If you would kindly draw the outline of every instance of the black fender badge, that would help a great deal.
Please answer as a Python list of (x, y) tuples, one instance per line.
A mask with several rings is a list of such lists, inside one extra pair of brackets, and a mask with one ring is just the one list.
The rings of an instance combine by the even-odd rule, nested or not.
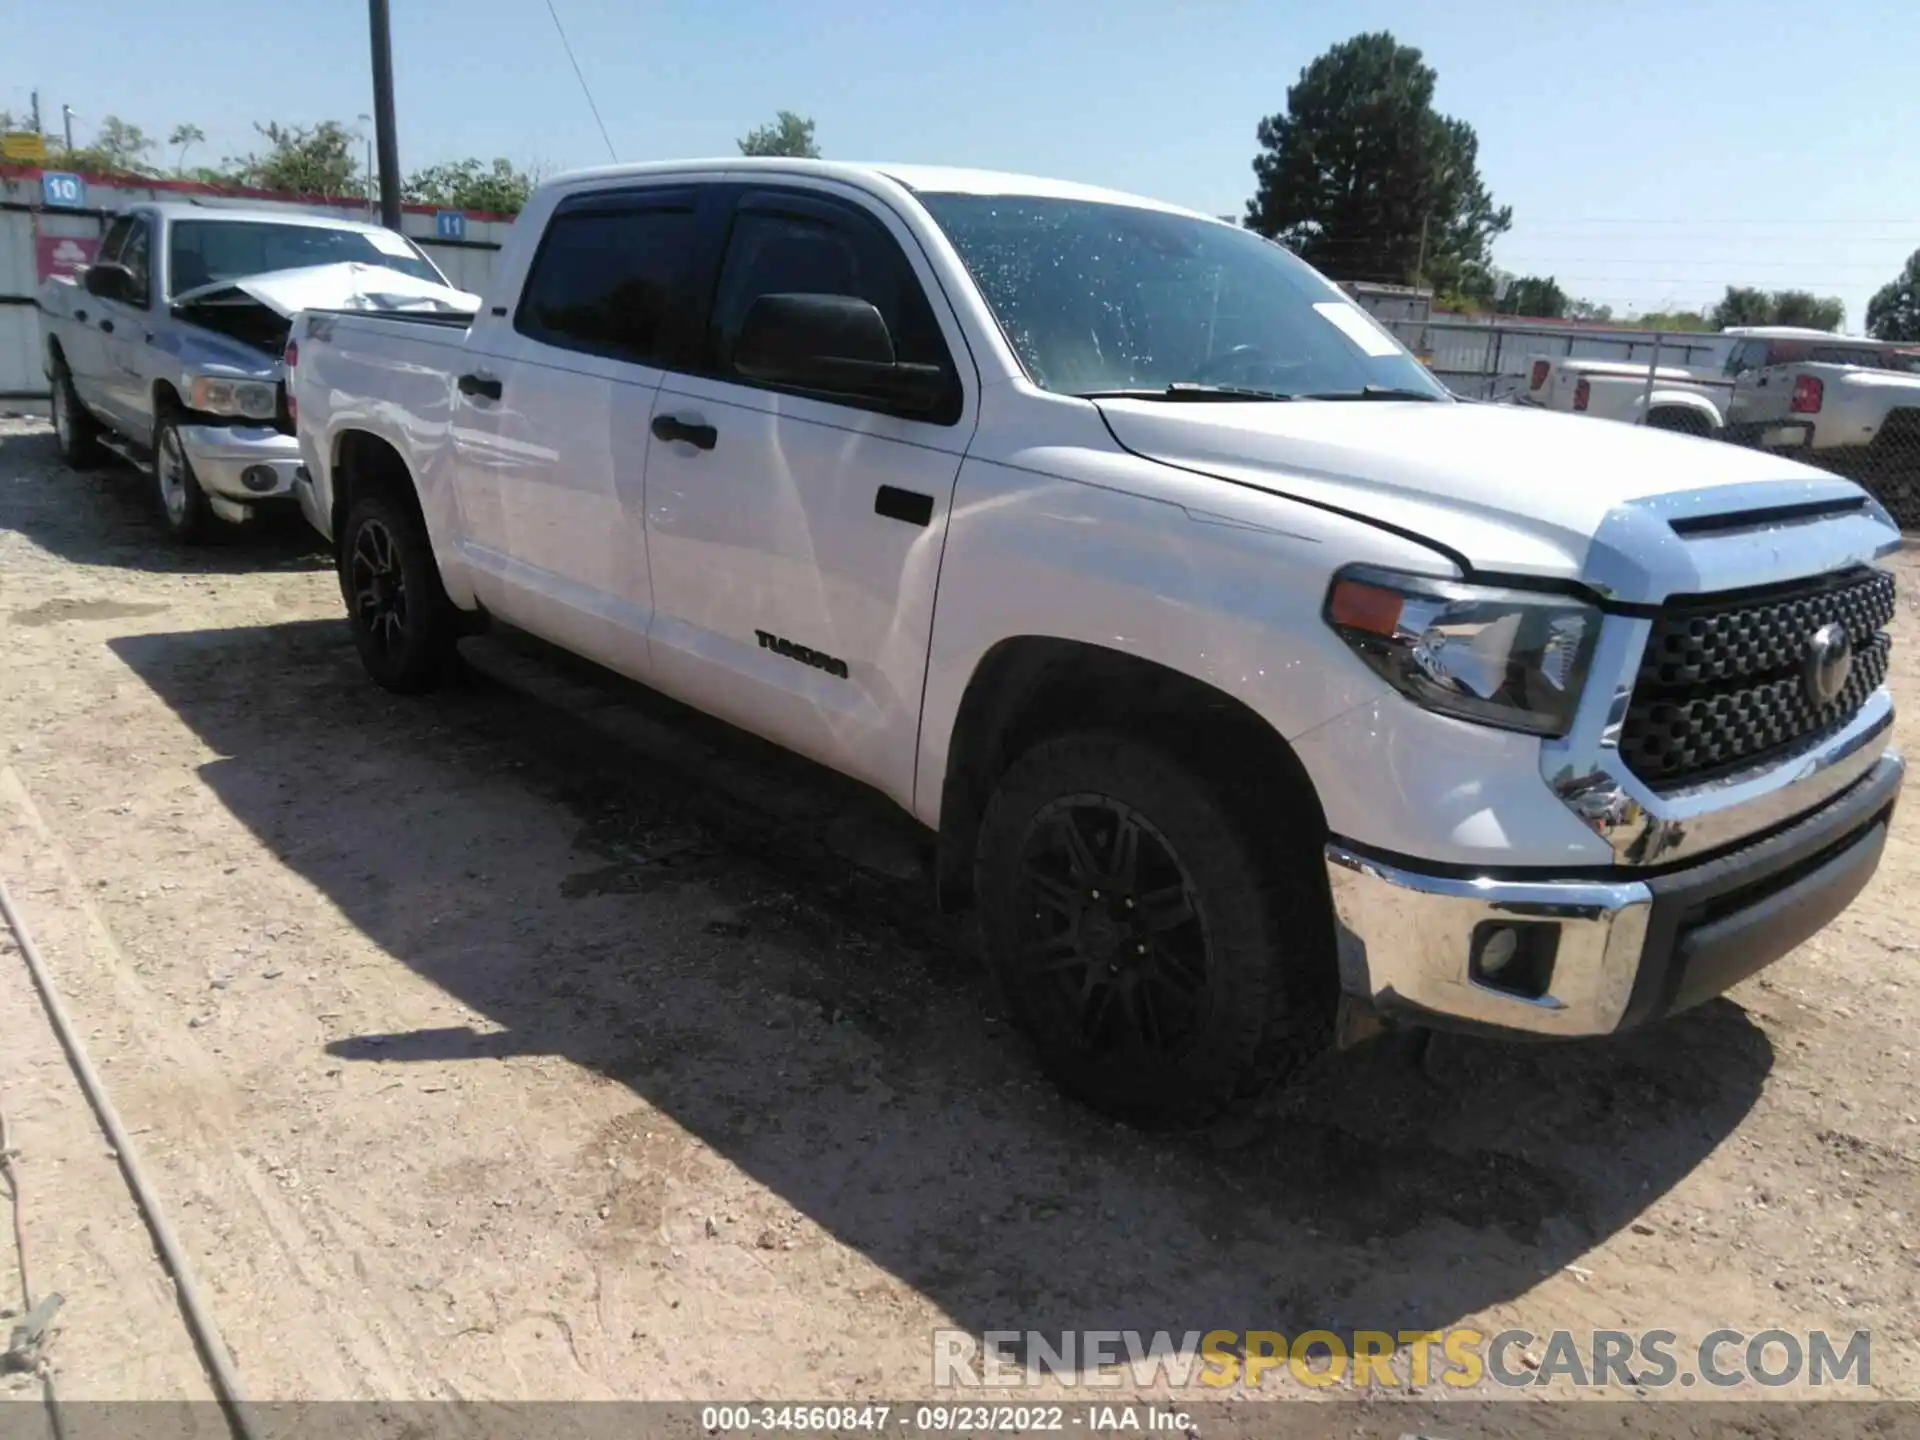
[(849, 672), (846, 662), (762, 630), (755, 631), (760, 648), (771, 650), (785, 657), (813, 667), (842, 679), (848, 678)]

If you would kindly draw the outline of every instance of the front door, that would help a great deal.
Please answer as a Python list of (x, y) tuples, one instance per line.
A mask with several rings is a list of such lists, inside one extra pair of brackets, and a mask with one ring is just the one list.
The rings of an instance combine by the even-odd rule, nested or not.
[(643, 479), (661, 350), (682, 327), (689, 299), (682, 293), (695, 230), (695, 191), (683, 185), (584, 194), (562, 201), (547, 224), (514, 316), (476, 333), (466, 350), (453, 401), (457, 494), (464, 521), (466, 553), (481, 601), (509, 621), (630, 675), (643, 676), (653, 601), (644, 535)]
[[(735, 190), (711, 310), (694, 363), (666, 374), (657, 398), (646, 486), (648, 545), (655, 595), (652, 661), (661, 688), (909, 802), (938, 563), (956, 478), (974, 423), (977, 383), (958, 326), (910, 232), (852, 194), (824, 186)], [(732, 348), (748, 306), (769, 293), (846, 294), (872, 302), (888, 323), (900, 361), (941, 365), (950, 379), (941, 410), (917, 419), (875, 403), (792, 393), (747, 381), (731, 367)]]
[[(62, 351), (76, 393), (89, 411), (104, 418), (107, 413), (106, 333), (99, 328), (101, 321), (110, 317), (99, 298), (83, 290), (72, 298), (72, 322), (61, 337)], [(95, 256), (95, 264), (117, 261), (122, 246), (134, 223), (133, 217), (123, 215), (111, 223)]]
[(103, 417), (126, 437), (145, 445), (151, 439), (152, 399), (141, 363), (153, 302), (153, 221), (145, 215), (136, 215), (117, 258), (132, 274), (132, 288), (125, 299), (106, 301), (95, 297), (102, 340), (103, 379), (101, 401)]

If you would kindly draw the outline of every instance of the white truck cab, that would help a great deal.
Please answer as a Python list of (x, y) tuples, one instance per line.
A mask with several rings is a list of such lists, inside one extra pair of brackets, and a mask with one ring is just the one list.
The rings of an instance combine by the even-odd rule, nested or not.
[(397, 691), (433, 684), (460, 635), (495, 616), (879, 788), (937, 834), (941, 896), (980, 907), (987, 963), (1051, 1074), (1094, 1105), (1140, 1121), (1187, 1122), (1245, 1098), (1331, 1042), (1392, 1021), (1558, 1036), (1609, 1034), (1696, 1004), (1785, 953), (1842, 910), (1875, 870), (1902, 777), (1884, 680), (1893, 580), (1874, 562), (1900, 542), (1884, 511), (1854, 483), (1754, 451), (1535, 411), (1458, 403), (1343, 293), (1279, 246), (1202, 214), (1079, 185), (969, 171), (736, 158), (584, 171), (545, 183), (516, 223), (476, 315), (304, 314), (289, 356), (310, 519), (334, 543), (353, 634), (373, 678)]

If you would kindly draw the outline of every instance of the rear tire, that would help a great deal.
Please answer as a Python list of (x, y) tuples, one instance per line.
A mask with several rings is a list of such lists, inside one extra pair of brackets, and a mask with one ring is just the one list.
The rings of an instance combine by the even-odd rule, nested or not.
[(1703, 416), (1690, 410), (1655, 410), (1647, 419), (1647, 427), (1706, 438), (1711, 434), (1711, 427)]
[(416, 693), (434, 688), (450, 674), (459, 630), (456, 610), (445, 593), (422, 519), (410, 504), (377, 491), (354, 500), (342, 532), (338, 566), (342, 593), (355, 642), (368, 674), (383, 688), (398, 693)]
[(219, 523), (195, 475), (178, 434), (179, 424), (177, 415), (162, 413), (155, 425), (152, 447), (152, 470), (156, 508), (162, 526), (176, 542), (186, 545), (200, 545), (213, 537)]
[(975, 856), (987, 966), (1014, 1020), (1036, 1046), (1043, 1069), (1065, 1090), (1102, 1113), (1149, 1127), (1197, 1125), (1298, 1068), (1329, 1042), (1336, 981), (1324, 887), (1251, 846), (1219, 790), (1166, 752), (1128, 737), (1083, 731), (1042, 742), (1011, 764), (986, 808)]
[(73, 470), (86, 470), (98, 464), (105, 454), (99, 443), (101, 427), (77, 396), (70, 372), (63, 358), (55, 357), (51, 388), (51, 414), (58, 452), (66, 465)]

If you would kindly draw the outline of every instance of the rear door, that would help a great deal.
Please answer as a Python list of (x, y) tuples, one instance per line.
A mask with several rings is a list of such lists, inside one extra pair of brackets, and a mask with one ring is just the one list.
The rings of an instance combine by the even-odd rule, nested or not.
[[(936, 577), (955, 481), (977, 414), (977, 377), (957, 322), (911, 230), (891, 211), (841, 186), (797, 182), (735, 189), (713, 243), (721, 258), (709, 313), (693, 360), (668, 374), (659, 391), (646, 482), (648, 545), (655, 595), (652, 660), (661, 688), (909, 802)], [(899, 361), (943, 366), (949, 386), (940, 408), (919, 418), (876, 402), (796, 393), (747, 380), (731, 364), (741, 322), (755, 298), (772, 293), (846, 294), (872, 302), (888, 323)]]
[(697, 303), (688, 286), (696, 223), (697, 191), (682, 183), (580, 193), (563, 200), (549, 219), (510, 322), (477, 329), (467, 348), (453, 399), (457, 490), (476, 590), (486, 606), (523, 627), (631, 675), (644, 674), (653, 599), (644, 533), (643, 483), (652, 406), (664, 355), (682, 340)]
[[(89, 410), (104, 418), (106, 413), (106, 335), (98, 326), (108, 315), (97, 298), (81, 289), (73, 298), (70, 323), (61, 335), (61, 348), (77, 394)], [(95, 258), (95, 263), (115, 262), (134, 222), (132, 216), (122, 215), (112, 222), (106, 232)]]

